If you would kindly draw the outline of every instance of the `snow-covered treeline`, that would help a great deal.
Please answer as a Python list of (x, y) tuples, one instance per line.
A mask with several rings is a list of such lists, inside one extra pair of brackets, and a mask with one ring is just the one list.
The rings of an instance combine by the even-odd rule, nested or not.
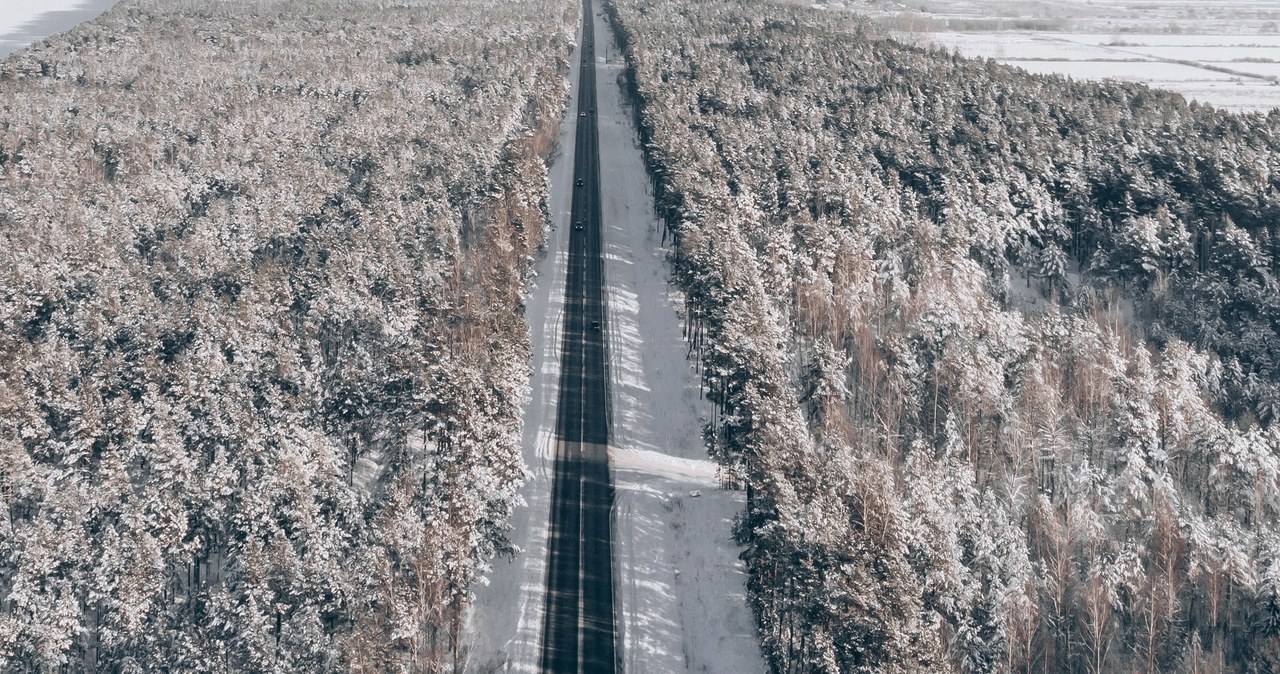
[(1271, 425), (1280, 382), (1275, 248), (1280, 200), (1280, 114), (1232, 116), (1136, 85), (1078, 83), (893, 43), (856, 17), (790, 5), (732, 0), (613, 0), (606, 5), (625, 43), (635, 107), (661, 213), (670, 228), (677, 279), (687, 294), (690, 333), (717, 416), (706, 427), (709, 448), (749, 493), (741, 534), (749, 544), (750, 589), (766, 654), (777, 672), (942, 672), (1272, 671), (1280, 666), (1280, 428)]
[(528, 337), (522, 313), (524, 284), (547, 224), (545, 156), (560, 114), (578, 4), (567, 0), (402, 0), (398, 2), (257, 0), (126, 0), (104, 17), (0, 61), (0, 671), (25, 672), (423, 672), (449, 669), (470, 584), (502, 543), (520, 481), (519, 416), (528, 381)]

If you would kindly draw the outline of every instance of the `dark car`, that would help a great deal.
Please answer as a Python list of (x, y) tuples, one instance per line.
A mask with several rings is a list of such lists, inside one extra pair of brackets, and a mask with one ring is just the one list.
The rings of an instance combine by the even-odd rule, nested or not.
[(591, 321), (591, 329), (598, 332), (601, 328), (601, 323), (598, 321)]
[(583, 186), (584, 184), (584, 180), (580, 178), (581, 179), (577, 179), (576, 184), (578, 186)]
[(580, 222), (575, 222), (574, 227), (575, 230), (582, 230), (583, 228), (583, 223), (579, 221)]

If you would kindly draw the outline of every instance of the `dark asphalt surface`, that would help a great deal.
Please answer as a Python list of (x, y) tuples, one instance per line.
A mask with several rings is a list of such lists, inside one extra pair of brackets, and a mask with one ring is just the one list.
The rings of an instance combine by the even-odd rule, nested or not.
[(596, 104), (593, 8), (591, 0), (584, 0), (574, 178), (557, 424), (558, 441), (553, 492), (542, 662), (542, 672), (558, 674), (616, 672), (617, 655), (614, 610), (610, 512), (613, 498), (607, 455), (609, 434), (606, 308), (604, 301), (599, 159)]

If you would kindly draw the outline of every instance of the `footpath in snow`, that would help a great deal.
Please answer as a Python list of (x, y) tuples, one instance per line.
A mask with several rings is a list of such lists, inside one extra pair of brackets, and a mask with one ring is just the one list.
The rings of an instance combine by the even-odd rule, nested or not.
[[(683, 338), (679, 296), (668, 283), (669, 274), (637, 137), (617, 81), (624, 64), (607, 22), (597, 14), (597, 85), (613, 407), (613, 439), (609, 456), (615, 483), (614, 527), (617, 612), (624, 669), (628, 674), (693, 672), (763, 674), (765, 670), (745, 592), (745, 572), (731, 534), (733, 517), (744, 509), (743, 494), (720, 489), (715, 466), (707, 457), (700, 436), (706, 410)], [(476, 600), (468, 620), (468, 672), (539, 672), (549, 510), (553, 470), (556, 389), (559, 375), (560, 338), (576, 116), (568, 112), (560, 130), (558, 154), (551, 165), (553, 229), (528, 306), (533, 350), (532, 398), (525, 415), (524, 454), (531, 475), (523, 491), (525, 502), (513, 519), (512, 541), (521, 551), (512, 559), (497, 559), (485, 585), (476, 588)], [(576, 110), (576, 94), (570, 93), (567, 110)], [(576, 59), (568, 80), (577, 82)]]

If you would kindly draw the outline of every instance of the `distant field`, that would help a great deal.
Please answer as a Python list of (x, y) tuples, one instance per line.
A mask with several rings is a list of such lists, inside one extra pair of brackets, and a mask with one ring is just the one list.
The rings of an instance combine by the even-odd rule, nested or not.
[(115, 4), (116, 0), (0, 0), (0, 58), (52, 34), (67, 30), (76, 25), (100, 15)]
[(1057, 73), (1077, 78), (1130, 80), (1176, 91), (1189, 98), (1236, 111), (1264, 111), (1280, 106), (1280, 3), (1273, 0), (1093, 0), (1032, 0), (1024, 3), (1005, 0), (859, 0), (828, 5), (831, 9), (846, 8), (872, 15), (904, 40), (943, 45), (969, 56), (992, 58), (1039, 73)]

